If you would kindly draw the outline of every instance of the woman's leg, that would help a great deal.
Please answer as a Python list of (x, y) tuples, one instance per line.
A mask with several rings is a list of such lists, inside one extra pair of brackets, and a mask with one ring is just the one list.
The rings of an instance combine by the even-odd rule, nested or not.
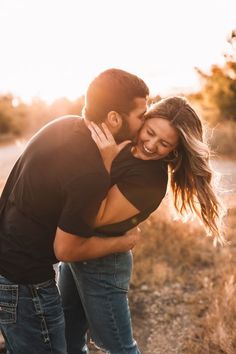
[(68, 354), (84, 354), (88, 353), (87, 344), (86, 345), (87, 340), (86, 331), (87, 333), (88, 326), (85, 314), (75, 282), (70, 269), (69, 265), (66, 263), (61, 263), (59, 267), (59, 277), (58, 284), (61, 295), (62, 300), (62, 304), (65, 318), (66, 338)]
[(130, 313), (127, 296), (132, 266), (132, 256), (131, 252), (120, 254), (116, 254), (94, 260), (70, 264), (81, 299), (83, 303), (89, 325), (91, 336), (95, 344), (102, 349), (112, 354), (119, 354), (123, 353), (130, 354), (136, 354), (140, 353), (136, 343), (133, 337)]

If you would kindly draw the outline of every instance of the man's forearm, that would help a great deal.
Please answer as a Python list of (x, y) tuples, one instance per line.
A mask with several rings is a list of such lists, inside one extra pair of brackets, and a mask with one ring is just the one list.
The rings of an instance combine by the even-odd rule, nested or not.
[(134, 234), (131, 234), (118, 237), (108, 237), (104, 238), (100, 237), (96, 237), (84, 238), (66, 233), (59, 229), (58, 230), (55, 238), (54, 247), (55, 254), (58, 260), (66, 262), (79, 261), (92, 259), (102, 257), (114, 253), (126, 252), (134, 247), (138, 239), (138, 235)]

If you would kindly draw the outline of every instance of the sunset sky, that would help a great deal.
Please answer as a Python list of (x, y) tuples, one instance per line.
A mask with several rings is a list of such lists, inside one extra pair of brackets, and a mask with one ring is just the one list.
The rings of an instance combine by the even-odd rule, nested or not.
[(34, 96), (39, 96), (48, 101), (63, 96), (73, 99), (84, 93), (90, 80), (101, 71), (111, 67), (118, 67), (141, 76), (150, 87), (152, 94), (167, 94), (179, 90), (196, 89), (199, 82), (194, 70), (195, 66), (207, 71), (212, 64), (221, 63), (223, 59), (223, 54), (227, 49), (226, 38), (231, 29), (236, 28), (236, 0), (230, 0), (118, 0), (0, 0), (0, 41), (1, 45), (0, 64), (0, 94), (10, 92), (27, 100)]

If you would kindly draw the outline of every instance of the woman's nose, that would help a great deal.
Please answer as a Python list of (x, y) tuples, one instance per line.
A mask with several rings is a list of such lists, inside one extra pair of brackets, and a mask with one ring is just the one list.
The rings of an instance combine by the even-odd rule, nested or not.
[(157, 139), (153, 139), (155, 138), (149, 140), (147, 145), (148, 149), (149, 149), (154, 152), (157, 150)]

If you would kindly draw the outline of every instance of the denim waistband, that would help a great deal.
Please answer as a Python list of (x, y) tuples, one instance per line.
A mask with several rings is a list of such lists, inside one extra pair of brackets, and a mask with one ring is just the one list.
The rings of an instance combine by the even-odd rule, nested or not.
[[(42, 287), (46, 287), (52, 285), (56, 284), (55, 283), (55, 279), (54, 278), (52, 279), (46, 280), (46, 281), (34, 284), (35, 283), (31, 284), (24, 284), (22, 285), (27, 285), (37, 287), (37, 288)], [(7, 278), (0, 274), (0, 278), (4, 279), (10, 283), (15, 284), (19, 284), (14, 282), (13, 282)]]
[(50, 285), (54, 285), (55, 283), (55, 279), (50, 279), (48, 280), (40, 283), (34, 284), (29, 284), (34, 286), (37, 287), (46, 287)]

